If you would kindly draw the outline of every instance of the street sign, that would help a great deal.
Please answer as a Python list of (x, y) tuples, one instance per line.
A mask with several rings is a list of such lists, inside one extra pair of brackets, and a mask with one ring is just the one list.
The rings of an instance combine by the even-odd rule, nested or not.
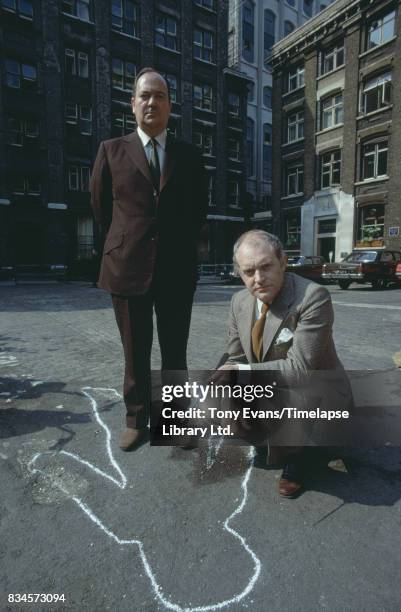
[(389, 237), (395, 237), (399, 236), (399, 232), (400, 228), (398, 226), (388, 227), (388, 233)]

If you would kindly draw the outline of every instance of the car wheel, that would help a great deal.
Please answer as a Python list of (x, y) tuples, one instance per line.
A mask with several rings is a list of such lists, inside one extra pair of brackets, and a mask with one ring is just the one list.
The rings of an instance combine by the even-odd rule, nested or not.
[(384, 289), (387, 285), (387, 280), (383, 278), (378, 278), (372, 281), (372, 288), (375, 290), (380, 290)]
[(351, 283), (351, 281), (345, 280), (340, 280), (338, 284), (341, 289), (346, 290), (348, 289)]

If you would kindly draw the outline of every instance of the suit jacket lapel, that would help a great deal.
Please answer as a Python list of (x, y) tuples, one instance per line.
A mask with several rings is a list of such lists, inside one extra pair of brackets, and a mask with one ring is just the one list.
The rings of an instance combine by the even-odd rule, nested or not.
[(290, 276), (286, 275), (283, 288), (279, 295), (270, 306), (266, 319), (263, 336), (263, 348), (262, 361), (264, 361), (273, 341), (274, 338), (280, 326), (287, 315), (290, 305), (293, 301), (294, 297), (294, 291), (293, 282)]
[(135, 132), (124, 137), (123, 138), (125, 149), (127, 154), (131, 159), (134, 164), (153, 185), (148, 161), (141, 141), (136, 131)]
[(166, 142), (165, 161), (163, 171), (161, 176), (160, 191), (164, 188), (170, 177), (174, 168), (176, 160), (175, 151), (175, 141), (172, 136), (168, 134)]

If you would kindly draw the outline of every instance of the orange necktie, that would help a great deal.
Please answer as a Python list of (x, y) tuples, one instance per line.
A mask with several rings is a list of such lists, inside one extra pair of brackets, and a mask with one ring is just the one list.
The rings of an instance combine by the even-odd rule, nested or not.
[(258, 319), (253, 326), (251, 334), (252, 340), (252, 347), (254, 355), (259, 363), (262, 357), (263, 343), (263, 334), (266, 318), (267, 313), (269, 309), (269, 304), (263, 303), (261, 310), (261, 315)]

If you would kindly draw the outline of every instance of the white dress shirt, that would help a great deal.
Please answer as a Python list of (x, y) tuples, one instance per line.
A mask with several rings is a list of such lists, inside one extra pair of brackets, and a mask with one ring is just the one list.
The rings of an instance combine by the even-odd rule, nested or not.
[[(153, 138), (156, 140), (157, 153), (158, 153), (161, 175), (163, 172), (165, 163), (166, 151), (167, 130), (166, 129), (161, 133)], [(152, 147), (151, 141), (153, 139), (147, 134), (139, 127), (137, 127), (137, 131), (143, 145), (148, 162), (150, 161), (150, 158)]]

